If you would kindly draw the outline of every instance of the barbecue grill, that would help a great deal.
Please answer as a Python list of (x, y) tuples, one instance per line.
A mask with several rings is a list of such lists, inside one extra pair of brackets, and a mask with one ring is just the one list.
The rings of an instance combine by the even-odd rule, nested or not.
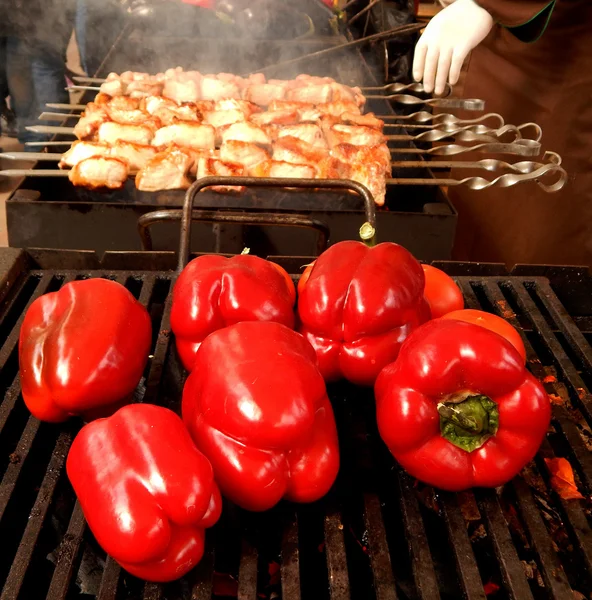
[[(477, 490), (460, 494), (442, 493), (417, 483), (399, 469), (377, 435), (372, 392), (345, 383), (329, 386), (339, 430), (343, 464), (337, 482), (327, 497), (311, 506), (285, 503), (266, 513), (252, 515), (226, 502), (221, 520), (207, 535), (206, 554), (197, 568), (180, 581), (164, 585), (144, 583), (128, 575), (100, 550), (87, 528), (79, 506), (65, 476), (64, 464), (70, 443), (82, 424), (74, 420), (62, 425), (42, 424), (29, 415), (20, 396), (17, 353), (18, 334), (26, 309), (38, 296), (79, 278), (106, 277), (122, 283), (150, 310), (154, 333), (151, 359), (136, 393), (136, 400), (160, 404), (178, 411), (184, 375), (170, 336), (171, 287), (176, 276), (174, 252), (108, 252), (101, 258), (93, 252), (42, 249), (26, 251), (10, 248), (0, 251), (0, 376), (2, 400), (0, 409), (0, 587), (2, 600), (47, 598), (53, 600), (77, 597), (180, 600), (220, 598), (301, 600), (481, 598), (499, 587), (493, 598), (581, 598), (592, 593), (592, 549), (589, 506), (592, 477), (591, 443), (592, 397), (589, 392), (592, 370), (590, 294), (592, 279), (585, 269), (565, 267), (518, 267), (510, 274), (500, 265), (476, 265), (446, 262), (434, 263), (457, 278), (468, 306), (498, 313), (523, 331), (530, 369), (539, 378), (547, 377), (546, 389), (564, 402), (554, 406), (552, 427), (536, 459), (517, 478), (499, 490)], [(579, 487), (587, 501), (564, 501), (551, 490), (543, 457), (566, 456), (574, 467)], [(311, 257), (270, 256), (294, 275)]]
[[(183, 193), (142, 194), (136, 191), (131, 181), (118, 193), (100, 193), (74, 188), (66, 179), (25, 177), (6, 205), (10, 245), (18, 247), (53, 247), (98, 250), (140, 250), (140, 244), (135, 232), (138, 217), (163, 206), (181, 206)], [(248, 37), (229, 39), (212, 28), (214, 24), (186, 20), (183, 29), (166, 32), (166, 23), (159, 22), (160, 12), (152, 20), (133, 17), (106, 56), (98, 76), (130, 69), (155, 71), (177, 65), (209, 72), (228, 71), (236, 73), (251, 72), (271, 63), (328, 48), (354, 38), (348, 28), (340, 35), (334, 35), (331, 12), (316, 2), (303, 2), (302, 11), (308, 13), (314, 26), (314, 33), (295, 31), (296, 38), (254, 39)], [(456, 221), (455, 211), (439, 188), (425, 186), (412, 188), (401, 185), (389, 191), (388, 210), (378, 214), (379, 225), (386, 235), (401, 242), (419, 257), (428, 260), (450, 256)], [(343, 193), (310, 191), (302, 192), (259, 190), (239, 198), (204, 191), (199, 201), (202, 208), (220, 208), (281, 212), (290, 209), (324, 223), (330, 231), (332, 242), (355, 237), (362, 217), (362, 204), (357, 197)], [(227, 224), (215, 226), (198, 225), (192, 247), (196, 250), (238, 253), (245, 244), (259, 252), (281, 254), (309, 254), (315, 251), (315, 237), (304, 233), (290, 234), (272, 227), (256, 228), (240, 225)], [(268, 72), (269, 76), (292, 77), (303, 71), (315, 74), (332, 76), (340, 82), (357, 85), (377, 85), (376, 72), (365, 60), (357, 47), (281, 68), (281, 72)], [(413, 169), (395, 169), (392, 176), (431, 179), (434, 175), (424, 166), (423, 157), (410, 153), (393, 155), (395, 160), (416, 160), (419, 166)], [(162, 223), (153, 229), (154, 249), (170, 250), (176, 247), (177, 228)], [(368, 109), (382, 115), (395, 114), (389, 102), (379, 99), (368, 102)], [(428, 148), (426, 143), (391, 142), (400, 151)], [(389, 129), (388, 134), (406, 134), (406, 130), (397, 127)], [(406, 113), (421, 110), (423, 106), (404, 108)], [(47, 169), (49, 163), (39, 162), (34, 169)], [(90, 100), (94, 92), (83, 97), (82, 102)], [(2, 168), (12, 168), (6, 160)]]

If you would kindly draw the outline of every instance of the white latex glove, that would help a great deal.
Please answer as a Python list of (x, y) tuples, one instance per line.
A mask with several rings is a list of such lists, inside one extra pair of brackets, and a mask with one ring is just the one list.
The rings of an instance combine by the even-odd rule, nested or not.
[(416, 46), (413, 67), (413, 76), (416, 81), (422, 81), (426, 92), (440, 94), (444, 92), (446, 81), (453, 85), (458, 82), (462, 66), (470, 51), (478, 45), (490, 32), (494, 23), (492, 16), (472, 0), (457, 0), (447, 6), (432, 18)]

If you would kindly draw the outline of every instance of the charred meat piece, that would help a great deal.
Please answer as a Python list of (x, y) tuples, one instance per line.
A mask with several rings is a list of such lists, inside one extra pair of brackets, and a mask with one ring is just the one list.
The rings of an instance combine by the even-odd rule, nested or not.
[(106, 156), (110, 154), (111, 148), (109, 144), (85, 141), (74, 141), (72, 145), (63, 155), (58, 164), (59, 168), (73, 167), (85, 159), (95, 156)]
[(222, 81), (214, 76), (203, 76), (201, 84), (201, 98), (205, 100), (218, 100), (234, 98), (235, 99), (240, 99), (241, 95), (239, 87), (236, 83), (223, 81)]
[(119, 189), (123, 186), (128, 176), (128, 168), (127, 163), (116, 158), (103, 156), (94, 156), (78, 162), (68, 174), (69, 180), (76, 186), (82, 186), (92, 190), (100, 188)]
[(186, 122), (166, 126), (157, 131), (152, 141), (152, 145), (157, 146), (166, 146), (172, 143), (193, 148), (202, 149), (213, 149), (215, 146), (215, 129), (210, 125)]
[(359, 87), (351, 87), (335, 82), (330, 84), (332, 91), (332, 101), (339, 102), (353, 102), (360, 107), (364, 105), (365, 99)]
[(309, 165), (315, 167), (327, 156), (327, 150), (310, 144), (298, 138), (289, 136), (285, 136), (279, 138), (273, 145), (273, 159), (276, 161), (290, 162), (288, 163)]
[(270, 160), (260, 163), (251, 170), (251, 175), (257, 177), (297, 178), (308, 179), (312, 179), (316, 177), (316, 168), (309, 165), (300, 165), (281, 161)]
[(298, 112), (303, 111), (310, 110), (315, 108), (315, 104), (308, 102), (302, 102), (282, 100), (274, 100), (268, 107), (268, 111), (293, 110)]
[(265, 149), (258, 145), (253, 143), (236, 140), (228, 140), (221, 145), (220, 152), (220, 160), (227, 162), (242, 165), (248, 171), (261, 162), (265, 161), (270, 159), (270, 155)]
[(259, 126), (276, 125), (284, 125), (295, 124), (300, 121), (300, 116), (298, 111), (289, 109), (284, 109), (280, 110), (262, 112), (251, 115), (250, 120), (253, 123)]
[(323, 129), (330, 148), (339, 144), (346, 143), (361, 146), (374, 146), (385, 142), (385, 138), (381, 132), (366, 126), (335, 124)]
[(194, 161), (192, 154), (184, 149), (170, 149), (158, 153), (151, 159), (146, 164), (138, 173), (135, 180), (137, 188), (142, 191), (156, 191), (178, 189), (187, 189), (191, 184), (188, 174)]
[(106, 122), (101, 124), (98, 130), (98, 140), (112, 145), (121, 140), (141, 144), (150, 144), (154, 135), (153, 129), (149, 126), (145, 125), (124, 125), (112, 122)]
[[(240, 164), (233, 163), (224, 161), (218, 158), (207, 157), (203, 157), (198, 160), (197, 167), (197, 179), (210, 176), (243, 176), (245, 173), (244, 167)], [(220, 185), (207, 188), (217, 192), (224, 192), (231, 191), (238, 192), (243, 190), (244, 186), (232, 186)]]
[(263, 128), (248, 122), (236, 123), (220, 129), (222, 129), (222, 143), (225, 143), (231, 140), (235, 140), (247, 142), (268, 146), (271, 144), (271, 140)]
[(268, 83), (256, 84), (246, 87), (243, 92), (243, 98), (260, 106), (267, 106), (275, 101), (284, 99), (287, 91), (287, 85), (280, 83)]
[(391, 156), (388, 147), (384, 144), (380, 144), (373, 146), (358, 146), (346, 143), (334, 146), (331, 150), (331, 155), (340, 161), (349, 164), (359, 163), (364, 164), (371, 162), (379, 163), (382, 167), (385, 174), (390, 176), (391, 170)]
[(278, 131), (278, 139), (285, 137), (295, 137), (315, 147), (323, 149), (327, 149), (327, 143), (321, 129), (318, 125), (310, 123), (302, 123), (300, 124), (283, 126)]
[(118, 140), (111, 148), (110, 155), (126, 162), (128, 166), (130, 174), (135, 174), (141, 169), (156, 155), (158, 151), (154, 146), (137, 144), (121, 140)]
[(118, 96), (110, 99), (107, 103), (109, 109), (125, 111), (126, 110), (136, 110), (141, 108), (141, 100), (138, 98), (132, 98), (128, 96)]

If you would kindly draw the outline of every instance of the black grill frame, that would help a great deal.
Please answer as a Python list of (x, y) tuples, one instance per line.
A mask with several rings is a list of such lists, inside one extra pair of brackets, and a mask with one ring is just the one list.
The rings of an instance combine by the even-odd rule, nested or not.
[[(572, 588), (588, 596), (592, 590), (592, 550), (589, 509), (592, 486), (592, 457), (581, 434), (592, 424), (592, 397), (587, 389), (592, 376), (592, 354), (586, 335), (575, 325), (546, 277), (503, 274), (503, 266), (489, 268), (498, 274), (484, 277), (475, 265), (475, 275), (457, 275), (468, 307), (492, 309), (523, 331), (530, 370), (541, 379), (553, 371), (558, 381), (544, 384), (548, 392), (569, 398), (565, 406), (553, 406), (553, 431), (545, 441), (526, 480), (519, 475), (498, 494), (492, 490), (479, 490), (462, 495), (438, 492), (419, 485), (397, 467), (376, 434), (370, 393), (342, 383), (329, 388), (338, 421), (343, 462), (338, 482), (327, 498), (311, 506), (282, 505), (265, 515), (250, 515), (226, 503), (222, 522), (209, 532), (205, 558), (182, 584), (142, 584), (122, 572), (110, 558), (106, 562), (97, 599), (133, 598), (181, 600), (215, 598), (213, 572), (231, 564), (226, 573), (236, 578), (237, 598), (250, 600), (274, 590), (286, 600), (318, 599), (485, 598), (484, 579), (492, 579), (501, 588), (493, 598), (573, 598)], [(152, 311), (156, 332), (150, 365), (146, 373), (144, 401), (177, 407), (181, 386), (181, 369), (176, 359), (169, 321), (173, 272), (99, 269), (82, 253), (41, 253), (36, 260), (55, 268), (40, 268), (33, 255), (9, 249), (0, 253), (0, 330), (3, 342), (0, 352), (0, 450), (10, 452), (0, 456), (0, 579), (1, 599), (46, 598), (53, 600), (76, 597), (74, 582), (83, 552), (94, 545), (63, 471), (67, 450), (80, 424), (74, 421), (61, 425), (42, 424), (28, 415), (20, 397), (15, 358), (19, 329), (26, 307), (43, 292), (76, 278), (101, 275), (126, 284)], [(573, 466), (585, 501), (564, 501), (551, 491), (542, 457), (566, 456)], [(266, 588), (269, 557), (280, 564), (280, 583)], [(545, 587), (526, 577), (521, 560), (533, 560)], [(55, 539), (54, 566), (44, 556), (49, 540)], [(508, 507), (512, 507), (519, 529), (507, 526)], [(452, 274), (472, 267), (451, 263), (443, 266)], [(478, 520), (465, 520), (467, 507), (478, 510)], [(276, 259), (289, 268), (306, 259)], [(474, 531), (482, 524), (488, 536), (479, 540)], [(55, 533), (59, 513), (67, 516)], [(566, 545), (555, 546), (555, 539), (564, 540)]]

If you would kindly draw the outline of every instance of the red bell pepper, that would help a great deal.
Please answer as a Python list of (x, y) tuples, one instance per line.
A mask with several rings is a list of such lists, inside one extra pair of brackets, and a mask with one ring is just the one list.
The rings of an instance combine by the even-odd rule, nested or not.
[(295, 287), (288, 274), (277, 264), (247, 254), (227, 258), (217, 255), (201, 256), (191, 261), (181, 273), (174, 288), (171, 318), (171, 328), (175, 335), (177, 350), (186, 369), (191, 372), (198, 347), (208, 335), (221, 328), (243, 321), (274, 321), (294, 328)]
[(398, 462), (413, 476), (429, 484), (446, 490), (457, 491), (473, 487), (495, 487), (506, 483), (533, 458), (545, 435), (550, 422), (550, 404), (546, 393), (539, 381), (526, 370), (522, 358), (509, 341), (488, 329), (463, 321), (439, 319), (425, 324), (414, 332), (403, 345), (396, 362), (386, 367), (379, 376), (375, 386), (378, 425), (381, 436)]
[(318, 370), (314, 351), (301, 335), (280, 324), (271, 322), (243, 322), (211, 334), (203, 343), (196, 356), (195, 367), (185, 385), (182, 404), (183, 419), (197, 446), (211, 461), (222, 494), (247, 510), (262, 511), (271, 508), (282, 498), (298, 502), (311, 502), (325, 495), (336, 478), (339, 466), (338, 440), (332, 408), (327, 396), (324, 382)]
[(67, 473), (92, 532), (99, 543), (122, 567), (137, 577), (151, 581), (164, 582), (180, 578), (197, 564), (203, 555), (205, 530), (218, 520), (221, 510), (221, 497), (213, 477), (212, 467), (207, 459), (194, 445), (180, 418), (170, 410), (149, 404), (136, 404), (122, 408), (111, 417), (95, 421), (85, 426), (74, 440), (67, 459)]
[(405, 248), (393, 243), (381, 243), (371, 249), (361, 242), (345, 241), (333, 245), (316, 260), (304, 285), (299, 286), (298, 312), (301, 322), (301, 332), (315, 348), (321, 372), (327, 381), (343, 378), (360, 385), (372, 385), (382, 368), (395, 359), (402, 343), (412, 330), (430, 318), (429, 308), (423, 296), (424, 286), (424, 275), (421, 265)]
[(63, 421), (73, 414), (89, 419), (111, 413), (129, 400), (141, 377), (147, 361), (151, 343), (151, 320), (146, 310), (125, 287), (113, 281), (98, 278), (71, 282), (65, 285), (58, 291), (41, 296), (29, 307), (20, 331), (19, 346), (20, 375), (23, 398), (31, 413), (40, 420), (55, 422)]

